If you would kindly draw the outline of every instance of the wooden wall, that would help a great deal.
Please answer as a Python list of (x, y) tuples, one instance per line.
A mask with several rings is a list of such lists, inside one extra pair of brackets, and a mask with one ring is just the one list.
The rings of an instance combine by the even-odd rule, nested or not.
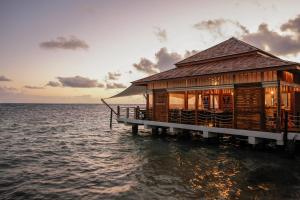
[(234, 97), (234, 127), (239, 129), (258, 130), (264, 130), (264, 100), (265, 94), (261, 84), (240, 84), (235, 86)]
[(153, 112), (154, 120), (157, 121), (165, 122), (167, 121), (168, 105), (168, 94), (166, 90), (154, 90), (153, 93), (153, 98), (154, 102), (153, 107)]

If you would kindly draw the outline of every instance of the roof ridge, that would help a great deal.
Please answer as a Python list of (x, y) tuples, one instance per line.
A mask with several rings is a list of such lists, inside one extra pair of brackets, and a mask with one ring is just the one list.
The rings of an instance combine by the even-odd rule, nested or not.
[(234, 37), (232, 37), (222, 42), (212, 46), (195, 54), (180, 61), (174, 64), (177, 66), (183, 65), (194, 62), (198, 62), (207, 60), (229, 56), (244, 54), (250, 53), (256, 51), (271, 57), (277, 58), (279, 58), (267, 52), (252, 45), (245, 42)]

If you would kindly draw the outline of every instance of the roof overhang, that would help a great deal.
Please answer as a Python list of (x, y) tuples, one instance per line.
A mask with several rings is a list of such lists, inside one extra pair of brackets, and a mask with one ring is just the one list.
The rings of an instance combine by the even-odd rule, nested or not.
[(127, 88), (121, 92), (113, 96), (109, 97), (110, 98), (114, 98), (125, 97), (129, 96), (138, 95), (144, 94), (148, 91), (147, 90), (146, 86), (140, 86), (132, 84), (132, 85)]

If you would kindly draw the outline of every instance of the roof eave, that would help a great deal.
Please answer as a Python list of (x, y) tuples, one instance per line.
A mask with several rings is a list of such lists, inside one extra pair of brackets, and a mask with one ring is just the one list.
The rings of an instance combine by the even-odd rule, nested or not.
[(215, 75), (224, 74), (241, 72), (246, 71), (267, 71), (276, 69), (278, 70), (282, 69), (283, 70), (289, 70), (293, 69), (300, 70), (300, 64), (298, 63), (291, 63), (293, 64), (282, 65), (270, 67), (263, 68), (259, 68), (243, 70), (238, 70), (226, 72), (213, 73), (209, 74), (196, 75), (179, 77), (171, 78), (165, 78), (154, 80), (144, 81), (140, 81), (138, 80), (130, 83), (137, 85), (143, 85), (147, 84), (151, 82), (161, 81), (178, 79), (187, 78), (198, 77), (202, 76)]

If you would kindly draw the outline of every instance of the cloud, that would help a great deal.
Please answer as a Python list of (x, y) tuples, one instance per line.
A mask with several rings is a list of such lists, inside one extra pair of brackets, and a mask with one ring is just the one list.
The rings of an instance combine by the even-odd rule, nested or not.
[(4, 76), (0, 76), (0, 81), (10, 81), (12, 80)]
[(154, 29), (154, 33), (157, 38), (160, 42), (166, 42), (167, 40), (167, 33), (165, 29), (161, 29), (160, 27), (155, 27)]
[(179, 54), (175, 52), (168, 52), (167, 48), (161, 48), (155, 55), (157, 62), (156, 67), (162, 70), (171, 69), (174, 64), (182, 59), (182, 56)]
[(241, 32), (241, 34), (245, 34), (249, 33), (249, 31), (245, 26), (241, 24), (237, 21), (232, 20), (228, 19), (215, 19), (211, 20), (208, 20), (202, 21), (198, 23), (194, 24), (194, 26), (192, 26), (198, 30), (203, 30), (208, 31), (218, 37), (225, 37), (227, 32), (231, 34), (232, 30), (236, 30), (239, 31), (234, 33), (237, 34), (239, 33), (237, 32)]
[(168, 52), (167, 48), (165, 47), (160, 49), (156, 54), (155, 52), (155, 63), (150, 60), (146, 58), (141, 58), (139, 62), (134, 64), (133, 65), (134, 68), (139, 71), (143, 72), (147, 74), (153, 74), (166, 70), (173, 68), (173, 65), (177, 62), (198, 52), (196, 50), (188, 51), (187, 51), (182, 55), (176, 52)]
[(48, 41), (42, 42), (40, 43), (40, 47), (44, 49), (50, 49), (48, 50), (57, 49), (74, 50), (81, 49), (85, 49), (85, 50), (89, 48), (89, 45), (84, 41), (75, 37), (76, 36), (70, 36), (69, 38), (63, 37), (57, 37), (56, 39)]
[(134, 63), (133, 66), (136, 70), (149, 74), (154, 74), (159, 72), (160, 70), (157, 68), (156, 68), (155, 64), (150, 61), (149, 59), (145, 58), (141, 58), (139, 62), (140, 63)]
[(290, 30), (291, 31), (297, 34), (299, 38), (300, 34), (300, 16), (299, 14), (296, 18), (292, 19), (291, 19), (287, 22), (281, 25), (281, 30), (284, 31)]
[(46, 86), (55, 87), (59, 87), (62, 85), (58, 82), (53, 81), (49, 81), (46, 85)]
[(185, 55), (184, 53), (184, 58), (190, 57), (190, 56), (194, 55), (200, 51), (195, 50), (191, 50), (191, 51), (186, 50)]
[(12, 87), (0, 86), (0, 94), (11, 93), (13, 92), (14, 93), (18, 91), (16, 88)]
[(44, 89), (44, 87), (36, 86), (25, 85), (24, 88), (29, 89)]
[(287, 55), (291, 54), (296, 55), (300, 52), (300, 32), (298, 31), (296, 32), (297, 28), (300, 28), (296, 26), (296, 22), (295, 24), (291, 23), (291, 19), (288, 23), (286, 23), (281, 26), (281, 30), (285, 31), (287, 30), (294, 31), (292, 35), (291, 34), (287, 35), (283, 35), (269, 29), (267, 24), (264, 23), (259, 25), (257, 32), (247, 34), (242, 37), (243, 40), (247, 42), (251, 43), (259, 48), (266, 50), (278, 55)]
[(66, 87), (83, 88), (93, 88), (97, 87), (102, 88), (104, 87), (104, 84), (100, 83), (96, 80), (91, 79), (84, 77), (78, 76), (74, 76), (76, 77), (57, 77), (57, 78), (62, 85), (62, 86)]
[(108, 80), (118, 80), (120, 78), (121, 74), (122, 73), (114, 72), (108, 72)]
[(106, 88), (109, 89), (117, 89), (126, 88), (127, 86), (121, 83), (107, 83)]
[(246, 42), (250, 43), (257, 47), (275, 54), (284, 56), (285, 55), (297, 55), (300, 51), (300, 14), (294, 18), (289, 20), (285, 23), (283, 23), (280, 27), (281, 32), (275, 31), (270, 29), (267, 23), (261, 23), (258, 28), (257, 32), (249, 32), (247, 28), (243, 25), (236, 21), (225, 19), (216, 19), (212, 20), (202, 21), (194, 25), (195, 29), (208, 31), (217, 37), (226, 37), (226, 29), (229, 29), (232, 25), (241, 32), (234, 32), (231, 36), (233, 35), (240, 38)]

